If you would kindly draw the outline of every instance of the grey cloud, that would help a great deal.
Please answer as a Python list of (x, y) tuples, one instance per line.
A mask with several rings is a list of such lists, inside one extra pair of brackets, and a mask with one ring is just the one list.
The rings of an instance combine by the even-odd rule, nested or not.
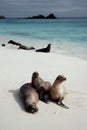
[(48, 15), (46, 14), (50, 13), (55, 13), (58, 17), (59, 15), (62, 16), (87, 16), (86, 11), (87, 13), (87, 1), (85, 0), (0, 0), (0, 14), (4, 15), (8, 17), (23, 17), (35, 15), (40, 14)]

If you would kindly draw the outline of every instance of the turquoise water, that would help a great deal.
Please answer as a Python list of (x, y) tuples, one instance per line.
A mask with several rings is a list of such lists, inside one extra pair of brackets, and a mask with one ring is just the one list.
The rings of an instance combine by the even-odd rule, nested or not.
[[(0, 20), (0, 36), (4, 38), (4, 39), (11, 40), (9, 39), (15, 40), (22, 43), (23, 44), (25, 44), (29, 46), (34, 46), (37, 48), (44, 47), (49, 43), (53, 44), (52, 45), (52, 47), (51, 51), (55, 53), (62, 53), (64, 54), (73, 56), (78, 57), (85, 59), (87, 59), (87, 18), (63, 18), (59, 19), (21, 19), (6, 19)], [(1, 43), (3, 42), (1, 41), (0, 41)]]

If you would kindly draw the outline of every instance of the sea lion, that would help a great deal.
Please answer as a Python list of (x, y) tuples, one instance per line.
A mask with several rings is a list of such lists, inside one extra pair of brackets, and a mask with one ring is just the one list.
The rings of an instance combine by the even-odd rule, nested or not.
[(47, 53), (50, 52), (51, 48), (51, 44), (47, 44), (49, 45), (45, 48), (42, 48), (35, 51), (37, 52), (43, 52)]
[(65, 79), (67, 78), (62, 75), (59, 75), (55, 80), (53, 84), (50, 89), (50, 98), (54, 101), (59, 105), (66, 108), (69, 108), (62, 103), (62, 102), (65, 97), (66, 93), (66, 90), (64, 86), (62, 86), (63, 81), (67, 80)]
[(32, 47), (28, 47), (23, 45), (20, 45), (18, 49), (29, 50), (34, 50), (36, 48)]
[(27, 83), (23, 85), (20, 89), (20, 95), (21, 97), (26, 111), (30, 113), (34, 113), (33, 114), (38, 111), (38, 109), (37, 104), (39, 100), (39, 96), (35, 89), (32, 87), (31, 83)]
[(14, 45), (21, 46), (21, 44), (12, 40), (8, 41), (8, 44), (13, 44)]
[(45, 101), (43, 102), (47, 103), (49, 99), (49, 92), (51, 85), (51, 83), (47, 81), (44, 81), (40, 76), (39, 78), (39, 73), (37, 72), (33, 72), (32, 76), (32, 80), (31, 78), (32, 82), (31, 80), (32, 85), (37, 91), (39, 95), (40, 100)]
[(16, 42), (12, 40), (11, 40), (7, 42), (9, 43), (7, 44), (11, 44), (14, 45), (19, 46), (18, 49), (28, 50), (32, 50), (36, 48), (32, 47), (28, 47), (24, 45), (23, 45), (20, 43)]

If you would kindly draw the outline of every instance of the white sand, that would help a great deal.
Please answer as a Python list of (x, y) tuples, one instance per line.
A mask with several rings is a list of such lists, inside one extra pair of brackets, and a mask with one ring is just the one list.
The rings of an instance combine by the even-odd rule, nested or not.
[[(32, 51), (28, 51), (12, 49), (8, 49), (3, 47), (0, 47), (0, 130), (87, 130), (87, 61), (75, 58), (57, 54), (49, 53), (50, 54), (38, 53)], [(33, 115), (26, 112), (25, 112), (18, 96), (18, 90), (23, 84), (31, 81), (31, 76), (34, 71), (38, 71), (40, 75), (44, 80), (48, 80), (52, 83), (59, 74), (63, 74), (67, 77), (67, 81), (64, 84), (68, 92), (68, 94), (65, 99), (64, 102), (69, 108), (70, 109), (65, 109), (53, 103), (46, 104), (40, 101), (39, 101), (38, 105), (39, 109), (39, 112)]]

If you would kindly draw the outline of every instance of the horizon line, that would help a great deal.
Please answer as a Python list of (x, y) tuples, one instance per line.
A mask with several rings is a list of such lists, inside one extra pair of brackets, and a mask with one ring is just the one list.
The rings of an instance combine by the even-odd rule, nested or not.
[[(60, 17), (56, 17), (56, 19), (65, 18), (87, 18), (87, 16), (67, 16), (69, 17), (65, 16), (64, 17), (62, 16)], [(31, 16), (29, 16), (27, 17), (5, 17), (5, 19), (29, 19), (27, 18)], [(43, 19), (45, 19), (44, 17)], [(33, 19), (33, 18), (32, 17), (32, 19)], [(39, 19), (40, 19), (40, 18), (39, 17)], [(41, 19), (42, 19), (42, 18), (41, 17)]]

